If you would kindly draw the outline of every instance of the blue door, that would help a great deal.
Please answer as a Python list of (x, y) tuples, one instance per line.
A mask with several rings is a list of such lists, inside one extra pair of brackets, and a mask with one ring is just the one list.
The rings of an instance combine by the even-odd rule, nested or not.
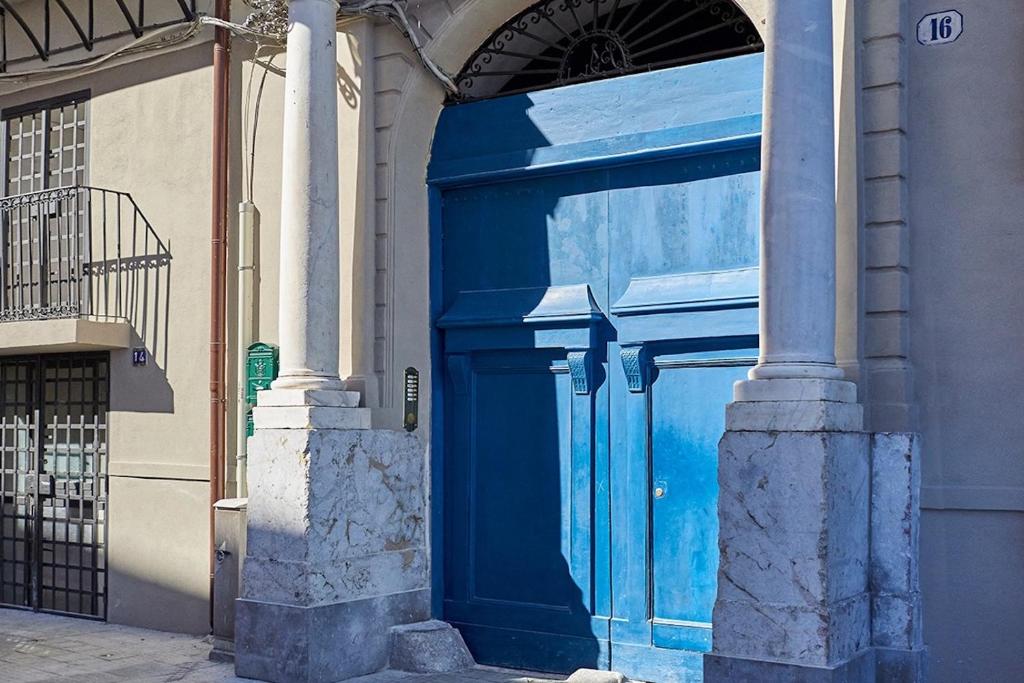
[(480, 663), (558, 672), (609, 667), (641, 680), (700, 680), (701, 653), (709, 649), (717, 576), (717, 442), (724, 430), (724, 406), (757, 355), (757, 292), (760, 118), (762, 57), (755, 55), (452, 107), (442, 115), (430, 169), (434, 219), (435, 306), (442, 382), (435, 435), (440, 461), (434, 477), (441, 513), (435, 524), (441, 617), (457, 625)]

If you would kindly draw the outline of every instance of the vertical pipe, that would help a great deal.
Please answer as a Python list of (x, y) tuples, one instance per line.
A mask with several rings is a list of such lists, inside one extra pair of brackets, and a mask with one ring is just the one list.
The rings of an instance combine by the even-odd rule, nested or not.
[(257, 215), (256, 207), (250, 200), (239, 204), (238, 257), (237, 298), (238, 306), (237, 325), (237, 408), (236, 443), (236, 497), (245, 497), (247, 493), (247, 420), (248, 404), (246, 400), (246, 381), (247, 349), (254, 342), (255, 326), (254, 294), (256, 270), (255, 247), (255, 238)]
[[(210, 401), (210, 452), (209, 531), (210, 605), (212, 625), (212, 588), (215, 565), (214, 530), (214, 504), (222, 497), (226, 425), (225, 382), (225, 338), (226, 244), (228, 213), (228, 119), (230, 40), (229, 32), (219, 26), (215, 31), (213, 54), (213, 74), (214, 100), (213, 113), (211, 263)], [(216, 0), (215, 17), (225, 21), (230, 19), (230, 0)]]

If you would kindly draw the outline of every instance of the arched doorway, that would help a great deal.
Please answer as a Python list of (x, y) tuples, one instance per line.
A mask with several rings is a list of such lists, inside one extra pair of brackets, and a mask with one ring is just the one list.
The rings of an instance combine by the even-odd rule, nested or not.
[(443, 380), (434, 445), (443, 455), (443, 472), (434, 472), (435, 494), (442, 498), (443, 519), (433, 521), (443, 545), (443, 617), (458, 626), (479, 662), (550, 671), (608, 667), (640, 680), (700, 680), (701, 653), (710, 647), (712, 610), (717, 584), (717, 447), (732, 386), (756, 360), (759, 173), (762, 45), (748, 19), (727, 0), (547, 0), (511, 19), (471, 58), (457, 80), (461, 92), (440, 117), (429, 173), (432, 202), (434, 292), (441, 351), (435, 377)]

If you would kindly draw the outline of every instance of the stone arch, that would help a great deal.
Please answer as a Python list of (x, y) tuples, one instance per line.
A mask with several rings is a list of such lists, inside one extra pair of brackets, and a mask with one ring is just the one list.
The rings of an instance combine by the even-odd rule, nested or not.
[[(379, 119), (384, 108), (390, 126), (376, 132), (377, 197), (376, 229), (378, 237), (375, 328), (381, 333), (374, 355), (381, 382), (378, 420), (384, 427), (402, 427), (401, 392), (402, 369), (409, 365), (431, 368), (430, 337), (429, 204), (425, 176), (437, 122), (445, 102), (446, 92), (437, 80), (417, 63), (413, 55), (405, 56), (410, 65), (399, 88), (389, 89), (388, 99), (376, 102)], [(447, 73), (456, 74), (476, 50), (508, 20), (535, 4), (537, 0), (463, 0), (443, 18), (434, 17), (430, 39), (423, 51)], [(764, 37), (768, 0), (734, 0)], [(426, 2), (409, 8), (412, 15), (426, 20)], [(423, 401), (421, 425), (430, 425), (429, 401)], [(423, 395), (428, 397), (431, 376), (424, 372)]]

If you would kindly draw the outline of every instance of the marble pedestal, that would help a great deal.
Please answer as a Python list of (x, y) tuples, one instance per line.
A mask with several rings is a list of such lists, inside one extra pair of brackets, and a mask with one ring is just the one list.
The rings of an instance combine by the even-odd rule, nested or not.
[(237, 603), (236, 672), (239, 676), (283, 683), (327, 683), (371, 673), (387, 666), (391, 627), (429, 618), (428, 559), (425, 530), (424, 457), (416, 437), (401, 433), (366, 429), (369, 415), (362, 409), (344, 405), (358, 399), (343, 392), (274, 391), (262, 395), (255, 414), (256, 434), (249, 442), (249, 508), (247, 553), (243, 573), (242, 597)]
[(871, 647), (871, 601), (869, 591), (870, 443), (862, 428), (862, 407), (855, 402), (855, 386), (834, 380), (757, 380), (737, 384), (736, 401), (727, 407), (727, 429), (719, 448), (719, 482), (720, 560), (712, 652), (705, 656), (704, 670), (706, 683), (793, 681), (849, 682), (874, 680), (874, 653)]
[(917, 683), (926, 679), (918, 560), (920, 517), (920, 463), (919, 436), (909, 433), (879, 433), (872, 436), (872, 482), (870, 583), (872, 594), (872, 642), (875, 648), (877, 680), (889, 683)]

